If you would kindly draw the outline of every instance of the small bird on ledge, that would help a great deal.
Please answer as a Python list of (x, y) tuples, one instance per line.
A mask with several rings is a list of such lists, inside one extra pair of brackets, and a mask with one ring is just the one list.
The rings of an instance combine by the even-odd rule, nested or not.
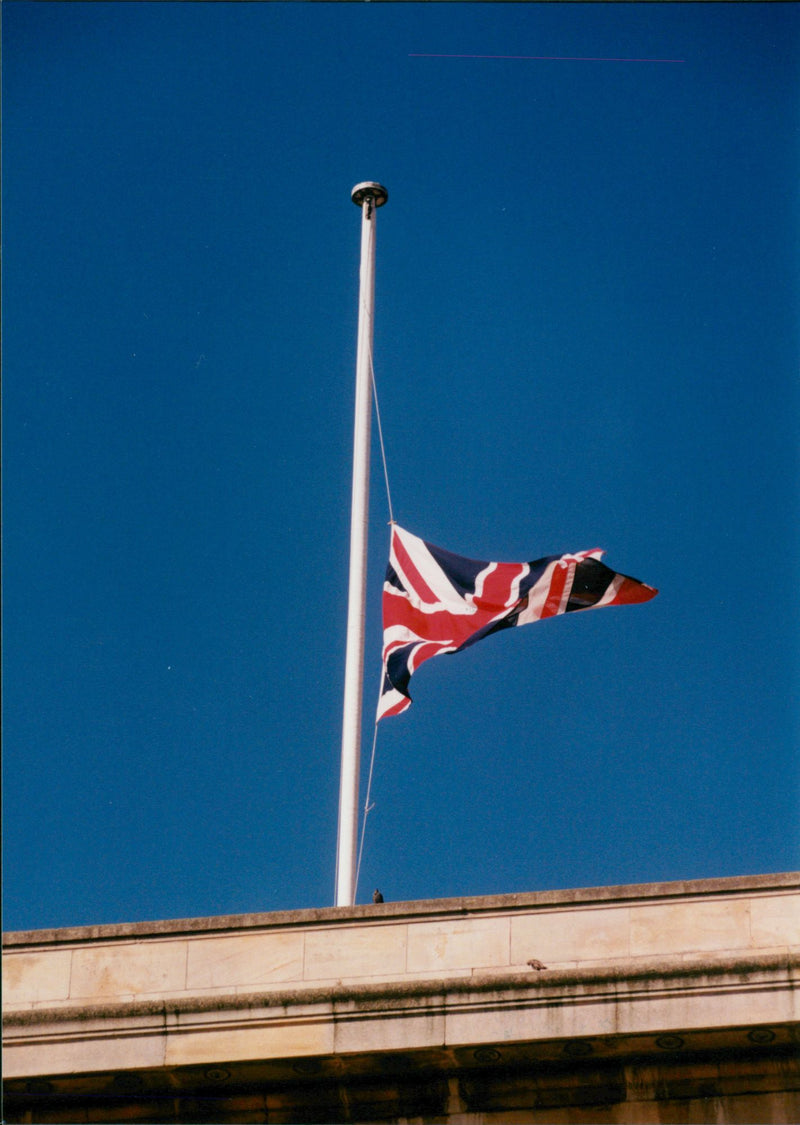
[(372, 898), (374, 903), (384, 903), (384, 898), (380, 890), (376, 889), (373, 892)]

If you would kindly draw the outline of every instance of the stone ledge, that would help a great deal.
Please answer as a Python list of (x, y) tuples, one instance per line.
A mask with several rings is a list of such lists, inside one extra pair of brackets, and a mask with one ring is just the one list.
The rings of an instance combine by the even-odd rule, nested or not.
[(107, 924), (3, 933), (3, 947), (52, 945), (99, 940), (121, 940), (151, 936), (223, 932), (234, 930), (269, 929), (318, 923), (333, 924), (366, 920), (418, 918), (433, 915), (461, 916), (544, 907), (618, 903), (698, 896), (751, 894), (779, 890), (800, 890), (800, 871), (696, 880), (571, 889), (361, 905), (352, 907), (331, 907), (198, 918)]
[(349, 1003), (373, 1006), (391, 1006), (393, 1001), (416, 1000), (422, 997), (438, 997), (445, 1003), (447, 995), (528, 990), (551, 993), (566, 989), (646, 984), (671, 983), (691, 987), (690, 980), (727, 977), (735, 978), (737, 988), (749, 983), (760, 984), (765, 981), (747, 981), (748, 976), (782, 975), (790, 987), (800, 983), (800, 953), (697, 958), (691, 961), (673, 959), (640, 959), (634, 964), (618, 964), (568, 969), (483, 974), (449, 979), (417, 979), (405, 982), (340, 984), (326, 988), (312, 987), (146, 1000), (135, 1000), (116, 1003), (14, 1010), (5, 1013), (5, 1028), (39, 1026), (56, 1023), (79, 1022), (237, 1010), (258, 1010), (326, 1005), (333, 1011), (340, 1005)]

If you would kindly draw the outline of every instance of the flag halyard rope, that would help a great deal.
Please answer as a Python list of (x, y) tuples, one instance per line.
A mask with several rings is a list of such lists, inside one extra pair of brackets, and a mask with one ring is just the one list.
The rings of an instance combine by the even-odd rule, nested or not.
[[(357, 898), (358, 886), (366, 832), (367, 818), (374, 805), (370, 802), (375, 761), (378, 727), (377, 717), (374, 726), (366, 795), (364, 805), (360, 839), (356, 869), (354, 891), (354, 899)], [(385, 483), (390, 520), (390, 524), (394, 523), (386, 456), (372, 356), (371, 351), (369, 358), (373, 397), (375, 408), (383, 470)], [(383, 678), (383, 671), (381, 667), (381, 690)]]
[(374, 729), (366, 795), (364, 807), (360, 842), (356, 869), (354, 893), (354, 898), (357, 898), (358, 885), (366, 831), (366, 825), (369, 812), (375, 807), (370, 801), (377, 741), (378, 723), (376, 718)]
[(390, 523), (394, 523), (394, 521), (388, 475), (387, 462), (378, 399), (377, 390), (371, 352), (370, 355), (370, 368), (372, 385), (373, 397), (375, 408), (382, 462), (387, 496), (387, 500), (390, 518)]

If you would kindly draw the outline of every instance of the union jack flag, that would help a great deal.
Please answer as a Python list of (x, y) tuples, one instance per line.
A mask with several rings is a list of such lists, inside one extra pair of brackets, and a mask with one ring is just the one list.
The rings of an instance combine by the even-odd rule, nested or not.
[(649, 601), (659, 591), (635, 579), (615, 572), (599, 561), (604, 552), (598, 549), (547, 557), (528, 563), (503, 563), (469, 560), (426, 542), (393, 523), (389, 561), (383, 591), (383, 681), (377, 719), (403, 712), (411, 703), (408, 687), (411, 676), (423, 662), (438, 654), (460, 651), (491, 633), (572, 611)]

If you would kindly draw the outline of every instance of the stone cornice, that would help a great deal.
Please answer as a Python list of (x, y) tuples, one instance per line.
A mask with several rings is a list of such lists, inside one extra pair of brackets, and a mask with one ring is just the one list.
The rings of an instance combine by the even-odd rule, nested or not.
[(362, 1011), (373, 1008), (377, 1014), (406, 1001), (415, 1008), (424, 1000), (435, 1007), (461, 1005), (470, 994), (475, 1000), (484, 995), (495, 1006), (518, 1003), (522, 993), (526, 1003), (541, 1001), (575, 1003), (580, 995), (598, 998), (604, 995), (644, 993), (648, 996), (677, 989), (688, 994), (695, 990), (786, 988), (793, 990), (800, 982), (800, 953), (788, 951), (780, 954), (681, 958), (648, 958), (620, 964), (523, 973), (502, 971), (449, 979), (408, 980), (403, 982), (338, 984), (326, 988), (312, 987), (232, 993), (225, 995), (181, 997), (167, 1000), (145, 1000), (38, 1008), (5, 1013), (5, 1027), (35, 1029), (46, 1025), (155, 1018), (206, 1013), (240, 1013), (240, 1018), (263, 1016), (264, 1011), (282, 1009), (287, 1017), (292, 1009), (323, 1006), (335, 1016), (348, 1006)]
[(350, 907), (334, 907), (185, 919), (123, 923), (3, 933), (3, 947), (8, 948), (26, 946), (36, 947), (66, 945), (96, 941), (130, 940), (150, 937), (224, 933), (314, 925), (335, 925), (355, 921), (384, 919), (394, 921), (438, 916), (451, 918), (530, 911), (539, 908), (619, 904), (634, 900), (639, 903), (709, 896), (737, 896), (784, 890), (788, 892), (800, 890), (800, 872), (783, 873), (645, 884), (559, 890), (365, 905)]

